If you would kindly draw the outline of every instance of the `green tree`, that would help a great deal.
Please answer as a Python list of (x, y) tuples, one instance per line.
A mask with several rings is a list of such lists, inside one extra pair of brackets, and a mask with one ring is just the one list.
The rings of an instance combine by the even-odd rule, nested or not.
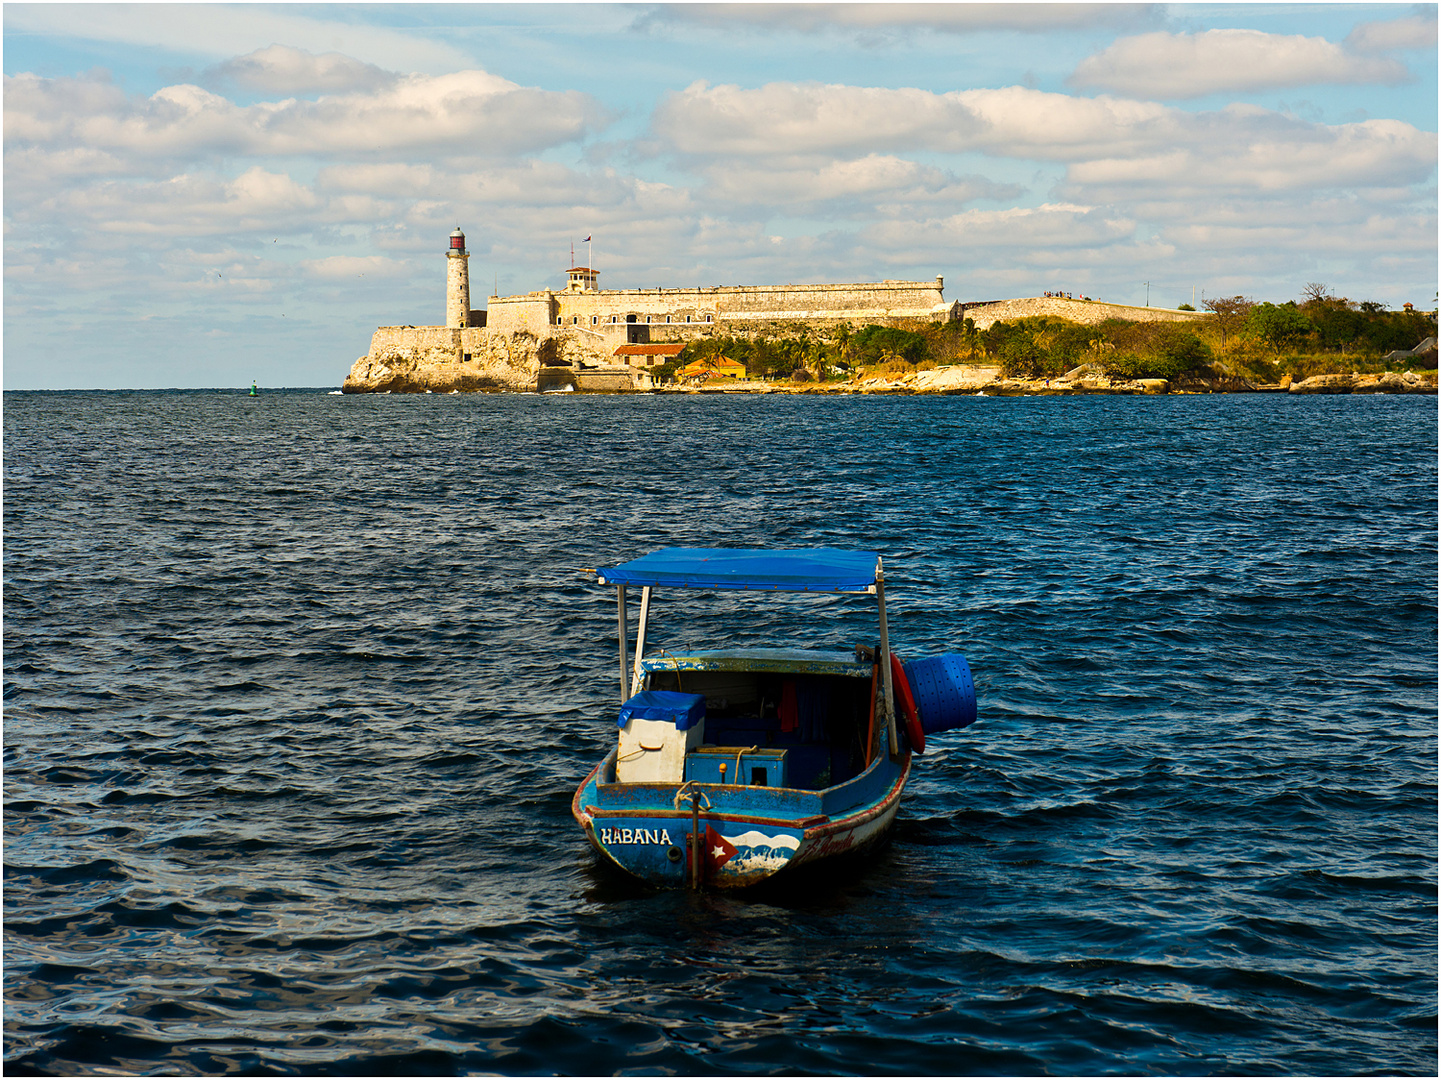
[(914, 332), (892, 327), (886, 327), (870, 324), (852, 337), (851, 346), (853, 354), (861, 363), (874, 364), (880, 362), (882, 354), (888, 352), (900, 357), (911, 364), (926, 359), (929, 350), (924, 336)]
[(985, 330), (980, 333), (980, 341), (985, 354), (990, 357), (998, 357), (1003, 346), (1012, 334), (1018, 331), (1019, 327), (1001, 320), (996, 320)]
[(1047, 374), (1050, 366), (1050, 356), (1027, 327), (1015, 327), (999, 346), (998, 356), (1003, 374), (1008, 377), (1033, 377)]
[(1236, 336), (1244, 329), (1249, 314), (1256, 305), (1254, 301), (1244, 296), (1238, 295), (1231, 297), (1212, 298), (1203, 301), (1203, 307), (1212, 312), (1216, 319), (1216, 323), (1221, 332), (1221, 345), (1223, 349), (1228, 338)]
[(1266, 302), (1258, 305), (1251, 310), (1246, 319), (1246, 333), (1272, 348), (1278, 359), (1283, 349), (1294, 348), (1313, 332), (1314, 326), (1293, 301), (1281, 306)]

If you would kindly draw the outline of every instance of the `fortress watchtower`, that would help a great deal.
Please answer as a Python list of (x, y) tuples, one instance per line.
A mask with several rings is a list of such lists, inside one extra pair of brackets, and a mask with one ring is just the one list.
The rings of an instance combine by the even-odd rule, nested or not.
[(450, 328), (462, 328), (469, 325), (470, 305), (470, 295), (468, 273), (468, 253), (466, 249), (464, 233), (458, 227), (451, 233), (447, 259), (446, 326)]
[(567, 292), (593, 292), (598, 291), (598, 271), (587, 267), (572, 267), (568, 272)]

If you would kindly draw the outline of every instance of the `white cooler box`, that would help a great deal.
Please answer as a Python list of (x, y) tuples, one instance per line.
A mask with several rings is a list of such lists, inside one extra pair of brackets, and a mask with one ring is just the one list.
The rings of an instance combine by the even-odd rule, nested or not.
[(616, 768), (616, 780), (621, 783), (680, 783), (684, 780), (685, 755), (704, 741), (705, 696), (667, 691), (643, 691), (624, 703), (619, 714), (619, 749)]

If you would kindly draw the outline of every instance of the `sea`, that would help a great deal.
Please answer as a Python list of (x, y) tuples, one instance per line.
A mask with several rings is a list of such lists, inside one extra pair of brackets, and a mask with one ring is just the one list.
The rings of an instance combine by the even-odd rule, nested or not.
[[(1437, 1073), (1438, 412), (1434, 397), (1253, 395), (1055, 398), (518, 394), (347, 396), (320, 390), (4, 393), (4, 1067), (7, 1074), (1119, 1075)], [(883, 557), (891, 638), (905, 658), (960, 651), (975, 673), (979, 722), (929, 739), (882, 851), (751, 893), (658, 892), (598, 864), (569, 810), (574, 789), (617, 737), (616, 596), (593, 571), (669, 545), (860, 548)], [(864, 598), (657, 593), (652, 641), (663, 646), (751, 643), (846, 648), (875, 640), (874, 612)]]

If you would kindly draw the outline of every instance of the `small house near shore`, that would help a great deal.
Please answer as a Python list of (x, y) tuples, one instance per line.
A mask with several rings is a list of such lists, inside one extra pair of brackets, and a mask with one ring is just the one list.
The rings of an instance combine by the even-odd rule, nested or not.
[(747, 370), (743, 364), (723, 356), (701, 358), (676, 371), (676, 378), (684, 381), (703, 382), (718, 380), (737, 381), (747, 379)]

